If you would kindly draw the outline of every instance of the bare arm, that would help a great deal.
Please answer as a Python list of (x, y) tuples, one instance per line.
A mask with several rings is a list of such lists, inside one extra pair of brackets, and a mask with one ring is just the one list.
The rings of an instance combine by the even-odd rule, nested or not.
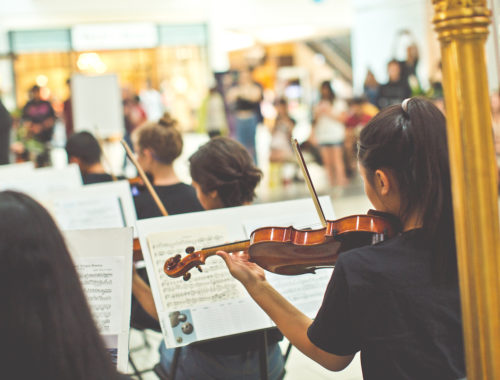
[(266, 281), (263, 269), (247, 260), (248, 255), (229, 255), (224, 252), (216, 253), (224, 259), (232, 275), (241, 282), (258, 305), (268, 314), (288, 340), (303, 353), (324, 367), (332, 371), (339, 371), (345, 368), (352, 360), (355, 355), (342, 356), (331, 354), (321, 349), (312, 343), (307, 335), (307, 330), (313, 321), (301, 312), (290, 303), (280, 294)]

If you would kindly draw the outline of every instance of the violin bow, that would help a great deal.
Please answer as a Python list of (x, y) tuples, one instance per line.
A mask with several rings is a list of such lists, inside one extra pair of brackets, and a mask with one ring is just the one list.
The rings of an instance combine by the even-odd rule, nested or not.
[(158, 207), (160, 211), (163, 216), (169, 216), (163, 204), (144, 171), (131, 150), (126, 141), (122, 139), (120, 141), (126, 152), (128, 157), (132, 162), (136, 168), (141, 178), (144, 182), (153, 199)]
[(313, 184), (303, 156), (298, 143), (297, 139), (292, 139), (292, 145), (299, 165), (301, 169), (308, 188), (313, 201), (320, 220), (323, 227), (327, 227), (327, 222), (323, 211), (319, 201), (318, 196), (315, 189)]
[(106, 153), (104, 149), (104, 144), (103, 146), (104, 139), (100, 136), (99, 131), (97, 125), (95, 127), (95, 133), (96, 139), (100, 148), (102, 157), (105, 164), (109, 169), (109, 172), (111, 176), (113, 181), (117, 181), (117, 178), (113, 172), (113, 169), (108, 158)]

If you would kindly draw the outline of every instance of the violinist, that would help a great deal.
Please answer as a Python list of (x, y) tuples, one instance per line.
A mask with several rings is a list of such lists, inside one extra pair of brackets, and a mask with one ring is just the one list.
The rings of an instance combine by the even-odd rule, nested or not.
[[(146, 173), (153, 179), (153, 186), (161, 201), (169, 214), (177, 214), (200, 211), (203, 209), (196, 195), (195, 189), (191, 186), (181, 182), (174, 170), (173, 161), (180, 156), (183, 146), (183, 141), (181, 133), (177, 128), (177, 121), (171, 118), (167, 112), (158, 122), (149, 122), (138, 127), (132, 134), (132, 139), (138, 162)], [(160, 332), (160, 326), (157, 320), (157, 315), (146, 271), (143, 267), (133, 273), (132, 327), (149, 328)], [(138, 219), (152, 218), (162, 215), (152, 197), (145, 187), (139, 194), (134, 194), (134, 201)]]
[[(166, 112), (158, 122), (149, 122), (135, 129), (132, 135), (132, 139), (139, 164), (153, 179), (154, 188), (169, 214), (176, 214), (199, 211), (203, 210), (197, 198), (194, 188), (181, 182), (174, 170), (173, 161), (180, 156), (183, 146), (182, 136), (177, 127), (177, 121), (171, 118)], [(161, 214), (150, 193), (145, 189), (134, 198), (138, 219), (155, 217)]]
[(445, 117), (431, 102), (418, 98), (411, 98), (385, 109), (369, 122), (360, 135), (358, 158), (366, 194), (376, 209), (395, 215), (400, 219), (404, 230), (399, 235), (377, 244), (354, 249), (340, 254), (321, 307), (314, 321), (305, 316), (280, 295), (266, 280), (264, 271), (255, 264), (248, 261), (246, 255), (229, 255), (225, 252), (219, 252), (234, 277), (241, 281), (251, 296), (272, 319), (291, 343), (312, 359), (332, 371), (339, 371), (347, 367), (357, 352), (361, 351), (361, 363), (365, 379), (457, 379), (465, 376), (465, 370), (453, 216), (452, 208)]
[(98, 141), (92, 134), (86, 131), (73, 134), (69, 137), (65, 146), (69, 163), (75, 163), (79, 166), (82, 178), (84, 184), (90, 184), (113, 181), (113, 177), (105, 171), (103, 164), (101, 162), (102, 150)]
[(96, 326), (90, 310), (76, 270), (61, 233), (49, 213), (39, 204), (27, 195), (10, 191), (0, 192), (0, 236), (0, 297), (2, 301), (1, 315), (0, 364), (3, 379), (31, 380), (36, 379), (108, 380), (131, 379), (127, 376), (118, 374), (112, 364), (111, 357), (107, 351)]
[[(206, 210), (250, 204), (255, 197), (255, 190), (261, 179), (262, 173), (254, 164), (252, 158), (243, 145), (229, 138), (223, 137), (215, 137), (201, 147), (189, 158), (192, 181), (199, 200)], [(262, 332), (253, 332), (231, 337), (222, 338), (208, 342), (194, 344), (181, 348), (176, 371), (176, 379), (229, 379), (256, 380), (260, 379), (259, 358), (259, 344)], [(277, 342), (282, 339), (282, 335), (275, 329), (268, 333), (268, 363), (269, 379), (274, 380), (281, 379), (284, 372), (283, 358)], [(173, 361), (174, 349), (167, 349), (163, 341), (160, 347), (161, 365), (168, 374)]]

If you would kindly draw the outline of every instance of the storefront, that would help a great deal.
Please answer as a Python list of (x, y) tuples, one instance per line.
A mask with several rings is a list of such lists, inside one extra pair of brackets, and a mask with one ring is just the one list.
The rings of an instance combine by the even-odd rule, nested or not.
[(99, 74), (104, 73), (114, 73), (118, 75), (121, 86), (137, 94), (149, 83), (161, 92), (166, 107), (186, 130), (193, 129), (196, 123), (196, 110), (206, 93), (209, 74), (207, 54), (207, 34), (205, 24), (183, 25), (157, 25), (149, 23), (113, 24), (77, 25), (70, 29), (19, 31), (9, 31), (10, 50), (14, 54), (13, 67), (17, 107), (21, 109), (28, 99), (29, 90), (35, 83), (42, 88), (42, 96), (52, 101), (56, 110), (61, 110), (63, 101), (69, 96), (70, 90), (66, 83), (73, 73)]

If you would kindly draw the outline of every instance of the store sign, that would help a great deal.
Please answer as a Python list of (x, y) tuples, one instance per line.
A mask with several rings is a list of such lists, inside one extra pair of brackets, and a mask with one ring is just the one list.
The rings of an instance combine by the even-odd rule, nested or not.
[(74, 26), (71, 31), (71, 37), (73, 50), (78, 51), (101, 50), (112, 50), (142, 48), (150, 48), (158, 46), (158, 30), (156, 25), (151, 23), (118, 23), (116, 24), (87, 24)]

